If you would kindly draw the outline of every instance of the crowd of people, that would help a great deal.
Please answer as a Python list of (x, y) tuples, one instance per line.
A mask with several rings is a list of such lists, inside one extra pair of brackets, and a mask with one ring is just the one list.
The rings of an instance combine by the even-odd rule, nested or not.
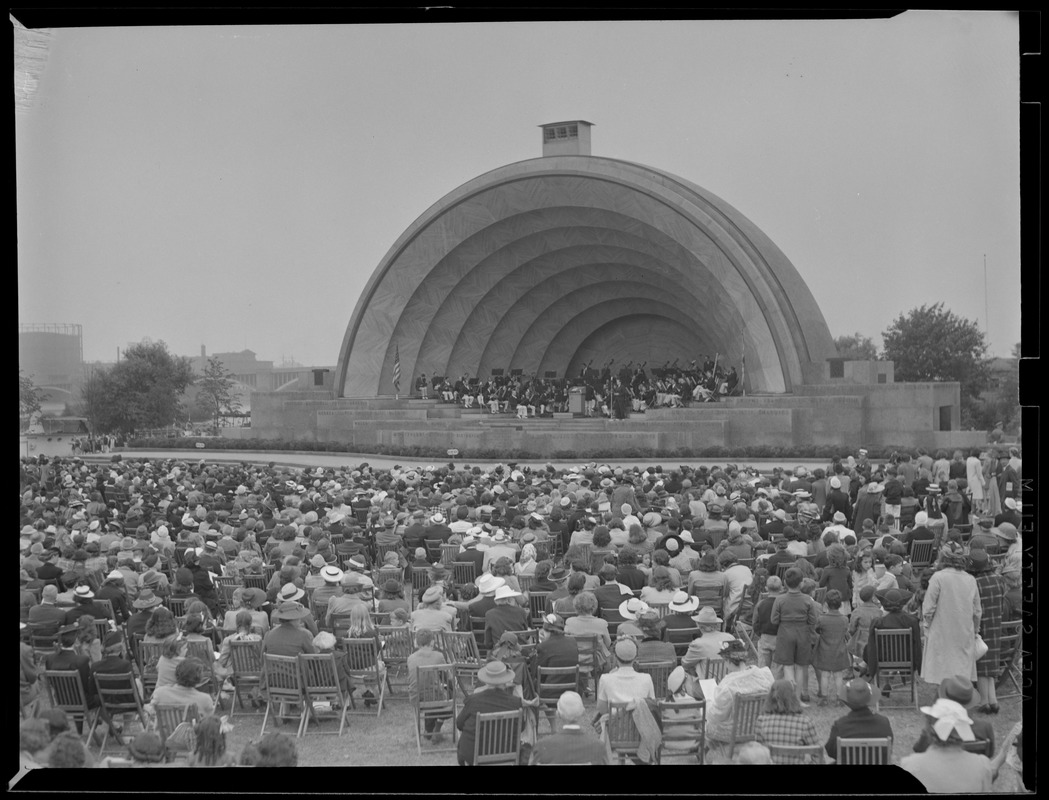
[(573, 389), (583, 393), (584, 415), (624, 419), (631, 413), (642, 413), (649, 408), (684, 407), (694, 402), (711, 402), (736, 393), (740, 388), (740, 377), (734, 366), (728, 369), (707, 356), (701, 365), (694, 361), (684, 369), (670, 363), (646, 371), (647, 362), (634, 366), (633, 361), (616, 369), (612, 360), (601, 370), (585, 367), (574, 380), (507, 374), (494, 375), (485, 381), (463, 375), (456, 380), (446, 376), (420, 374), (414, 381), (415, 392), (423, 399), (434, 398), (447, 403), (455, 403), (467, 408), (478, 408), (491, 413), (514, 413), (518, 418), (541, 417), (569, 411), (569, 394)]
[[(1022, 770), (1022, 727), (977, 755), (961, 743), (987, 737), (986, 718), (1000, 711), (995, 691), (1002, 676), (1003, 623), (1019, 618), (1022, 559), (1019, 451), (975, 453), (978, 469), (918, 450), (876, 465), (863, 449), (822, 469), (759, 470), (734, 466), (625, 468), (591, 463), (564, 470), (548, 465), (307, 468), (113, 457), (110, 461), (22, 459), (20, 467), (23, 761), (63, 767), (69, 732), (45, 740), (39, 723), (44, 669), (79, 669), (90, 704), (98, 705), (94, 675), (134, 671), (129, 648), (139, 641), (160, 645), (150, 705), (173, 702), (198, 706), (193, 764), (245, 761), (224, 753), (220, 709), (231, 697), (230, 641), (261, 641), (262, 652), (283, 655), (340, 650), (342, 637), (379, 639), (378, 669), (385, 672), (381, 641), (393, 627), (407, 627), (413, 651), (407, 660), (409, 696), (418, 699), (420, 668), (447, 661), (439, 637), (455, 630), (474, 631), (483, 662), (456, 718), (459, 764), (471, 764), (477, 713), (524, 708), (521, 763), (605, 763), (609, 754), (596, 733), (623, 707), (630, 712), (642, 743), (634, 758), (647, 764), (674, 750), (662, 744), (663, 703), (704, 703), (707, 756), (746, 763), (785, 763), (777, 747), (823, 744), (828, 758), (837, 759), (836, 736), (891, 736), (890, 721), (870, 707), (900, 687), (877, 666), (877, 630), (910, 629), (913, 673), (941, 695), (922, 710), (927, 728), (902, 765), (929, 787), (952, 786), (963, 775), (989, 790), (995, 777)], [(767, 696), (753, 746), (727, 749), (736, 698), (759, 692)], [(541, 702), (536, 667), (582, 667), (590, 680), (566, 681), (552, 703)], [(813, 703), (848, 706), (824, 740), (805, 712)], [(340, 669), (343, 690), (371, 706), (383, 700)], [(132, 739), (128, 757), (159, 750), (147, 731)], [(425, 739), (443, 740), (448, 715), (426, 719)], [(55, 650), (42, 652), (25, 641), (50, 630)], [(929, 564), (911, 559), (922, 540), (933, 542)], [(655, 682), (645, 664), (673, 666)], [(264, 686), (248, 699), (261, 708), (267, 701)], [(105, 599), (114, 613), (105, 631), (92, 624), (108, 616)], [(455, 578), (463, 565), (472, 566), (472, 579)], [(544, 715), (556, 732), (539, 735)]]

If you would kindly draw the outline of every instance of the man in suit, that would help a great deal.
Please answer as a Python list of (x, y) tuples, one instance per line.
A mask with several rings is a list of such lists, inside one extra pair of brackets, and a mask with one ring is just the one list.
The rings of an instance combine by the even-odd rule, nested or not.
[(855, 678), (843, 687), (841, 698), (850, 709), (849, 713), (835, 720), (831, 727), (825, 749), (828, 757), (837, 760), (837, 738), (881, 738), (893, 736), (891, 724), (887, 717), (871, 712), (870, 705), (873, 699), (873, 692), (869, 683), (861, 678)]
[(133, 637), (137, 634), (144, 634), (146, 626), (153, 613), (153, 609), (162, 603), (161, 599), (155, 595), (151, 589), (144, 589), (132, 604), (136, 611), (130, 615), (126, 623), (126, 630), (128, 637)]
[(54, 563), (53, 560), (60, 551), (56, 548), (52, 548), (39, 554), (38, 558), (43, 562), (37, 570), (37, 578), (44, 581), (50, 581), (57, 580), (62, 576), (63, 569)]
[(915, 514), (915, 526), (909, 531), (903, 534), (900, 538), (907, 546), (908, 555), (910, 554), (913, 542), (924, 540), (933, 540), (935, 536), (934, 532), (927, 527), (928, 521), (928, 514), (924, 511), (920, 511)]
[(538, 740), (531, 755), (529, 764), (579, 764), (602, 765), (608, 764), (608, 754), (606, 746), (595, 736), (590, 733), (584, 732), (580, 724), (586, 713), (582, 699), (576, 691), (565, 691), (559, 699), (557, 706), (557, 715), (562, 721), (561, 732)]
[(515, 672), (501, 661), (491, 661), (477, 671), (477, 680), (486, 686), (465, 698), (462, 709), (456, 720), (456, 727), (461, 731), (457, 751), (459, 766), (473, 765), (477, 719), (478, 714), (519, 710), (523, 707), (522, 699), (513, 694)]
[(473, 563), (475, 568), (475, 577), (480, 577), (483, 571), (484, 552), (478, 550), (476, 536), (472, 534), (467, 534), (463, 539), (462, 543), (463, 551), (457, 554), (454, 558), (454, 562), (465, 563)]
[(30, 608), (28, 619), (30, 625), (41, 627), (52, 626), (56, 628), (65, 622), (66, 611), (56, 605), (58, 590), (53, 584), (43, 587), (41, 603)]
[[(45, 666), (47, 671), (79, 671), (89, 708), (97, 707), (98, 703), (97, 693), (93, 682), (90, 678), (90, 657), (86, 655), (80, 655), (75, 652), (74, 646), (78, 629), (77, 624), (62, 626), (59, 630), (59, 650), (48, 655), (45, 660)], [(78, 730), (81, 730), (82, 723), (78, 721)]]
[(830, 479), (829, 484), (830, 489), (823, 510), (822, 520), (826, 522), (833, 519), (836, 512), (841, 512), (848, 521), (852, 515), (852, 508), (848, 493), (844, 490), (842, 480), (840, 476), (835, 475)]
[(107, 614), (101, 606), (92, 602), (95, 596), (87, 584), (79, 584), (74, 591), (74, 607), (65, 612), (64, 624), (75, 624), (81, 616), (90, 615), (96, 620), (102, 620), (107, 619)]

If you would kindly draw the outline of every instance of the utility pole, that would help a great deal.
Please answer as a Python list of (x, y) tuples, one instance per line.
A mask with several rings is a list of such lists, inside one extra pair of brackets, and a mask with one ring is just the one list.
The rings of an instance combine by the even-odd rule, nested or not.
[(983, 257), (984, 263), (984, 273), (985, 295), (985, 335), (989, 336), (989, 327), (988, 304), (988, 293), (987, 274), (986, 253)]

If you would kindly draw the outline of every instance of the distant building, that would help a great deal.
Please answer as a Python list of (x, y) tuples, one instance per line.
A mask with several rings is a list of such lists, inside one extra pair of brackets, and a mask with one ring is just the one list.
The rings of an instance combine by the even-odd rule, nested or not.
[(48, 413), (60, 413), (66, 402), (77, 396), (84, 380), (82, 325), (69, 323), (20, 323), (18, 333), (19, 369), (44, 393), (43, 410)]
[(329, 373), (334, 371), (334, 366), (315, 367), (305, 366), (293, 363), (275, 366), (273, 361), (257, 360), (255, 352), (248, 349), (237, 352), (219, 352), (208, 355), (203, 344), (200, 355), (189, 359), (196, 375), (203, 375), (205, 367), (210, 357), (217, 357), (226, 370), (233, 374), (234, 380), (251, 391), (280, 391), (302, 386), (313, 385), (317, 370)]

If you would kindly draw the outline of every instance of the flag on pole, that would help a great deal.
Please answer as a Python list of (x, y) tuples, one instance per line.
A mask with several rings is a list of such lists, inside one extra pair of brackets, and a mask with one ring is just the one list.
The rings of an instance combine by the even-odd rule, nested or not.
[(395, 359), (393, 367), (393, 382), (396, 394), (399, 394), (399, 386), (401, 374), (401, 370), (399, 354), (399, 344), (395, 348)]
[(743, 347), (741, 357), (741, 373), (739, 382), (742, 392), (742, 394), (745, 398), (745, 341), (742, 342)]

